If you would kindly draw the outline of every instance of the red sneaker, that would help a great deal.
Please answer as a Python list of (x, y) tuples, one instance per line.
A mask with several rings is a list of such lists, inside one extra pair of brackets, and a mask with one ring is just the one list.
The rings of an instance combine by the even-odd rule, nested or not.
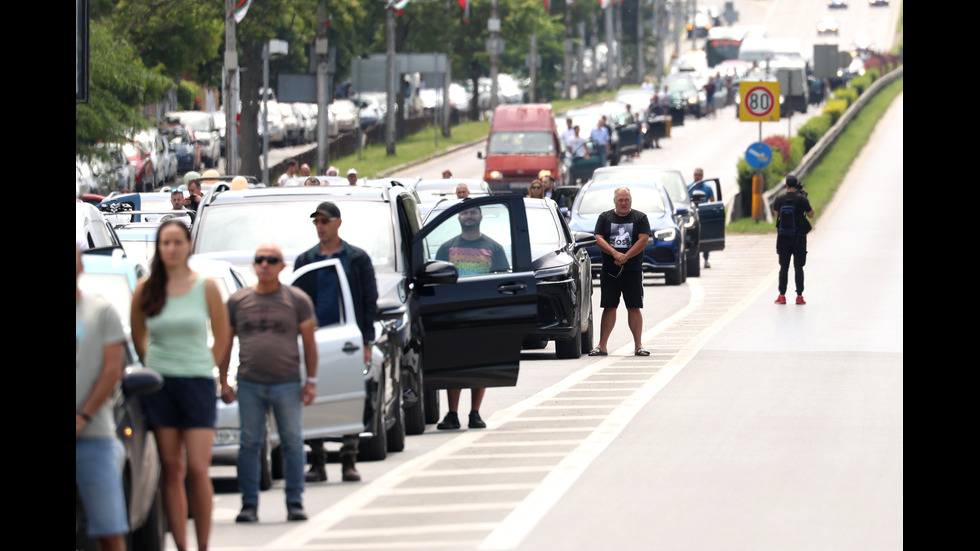
[(775, 301), (775, 304), (785, 304), (787, 303), (786, 298), (784, 295), (780, 294)]
[(796, 304), (799, 305), (804, 305), (807, 303), (806, 302), (801, 294), (796, 297)]

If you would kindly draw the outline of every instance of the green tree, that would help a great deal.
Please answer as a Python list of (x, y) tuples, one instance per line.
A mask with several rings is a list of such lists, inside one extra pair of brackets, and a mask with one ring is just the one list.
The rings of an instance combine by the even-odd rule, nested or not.
[(172, 80), (146, 68), (141, 60), (135, 47), (114, 32), (103, 22), (95, 20), (90, 22), (89, 48), (90, 52), (89, 99), (88, 104), (76, 104), (76, 155), (86, 157), (96, 154), (95, 144), (100, 141), (109, 142), (124, 141), (137, 130), (146, 127), (147, 123), (141, 112), (144, 105), (162, 98), (166, 90), (173, 86)]
[(114, 33), (127, 38), (136, 48), (144, 64), (148, 67), (154, 68), (176, 80), (187, 78), (202, 84), (220, 86), (221, 80), (222, 46), (224, 39), (224, 0), (118, 0), (107, 18)]

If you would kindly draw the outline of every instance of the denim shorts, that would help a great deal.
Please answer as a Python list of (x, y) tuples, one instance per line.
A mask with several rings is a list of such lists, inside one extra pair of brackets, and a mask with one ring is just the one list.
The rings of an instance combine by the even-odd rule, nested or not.
[(198, 428), (207, 428), (214, 429), (216, 424), (216, 384), (213, 378), (187, 377), (164, 377), (164, 385), (159, 391), (141, 397), (148, 424), (151, 428), (160, 427), (167, 427), (183, 429)]
[(122, 479), (122, 470), (125, 454), (124, 445), (116, 438), (76, 438), (76, 485), (86, 512), (88, 536), (94, 538), (129, 533), (128, 517)]

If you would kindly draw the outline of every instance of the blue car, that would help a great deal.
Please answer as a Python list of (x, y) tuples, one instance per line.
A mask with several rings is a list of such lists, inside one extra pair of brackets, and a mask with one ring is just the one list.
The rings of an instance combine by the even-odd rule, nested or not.
[[(648, 273), (663, 273), (667, 285), (678, 285), (684, 282), (687, 276), (686, 255), (686, 230), (685, 223), (690, 213), (687, 206), (673, 204), (663, 184), (659, 180), (657, 172), (631, 170), (627, 167), (605, 167), (596, 170), (592, 179), (583, 186), (570, 210), (570, 227), (573, 231), (594, 232), (598, 216), (603, 212), (614, 208), (614, 192), (623, 185), (631, 190), (633, 208), (646, 214), (651, 227), (652, 235), (643, 253), (643, 272)], [(596, 246), (587, 249), (591, 258), (593, 276), (598, 276), (602, 263), (600, 249)]]

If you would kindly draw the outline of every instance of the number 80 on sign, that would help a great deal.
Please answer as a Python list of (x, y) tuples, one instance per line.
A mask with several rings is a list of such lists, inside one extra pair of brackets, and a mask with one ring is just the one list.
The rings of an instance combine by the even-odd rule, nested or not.
[(751, 122), (778, 122), (780, 114), (778, 99), (779, 95), (779, 81), (743, 82), (739, 84), (740, 101), (739, 112), (739, 120)]

